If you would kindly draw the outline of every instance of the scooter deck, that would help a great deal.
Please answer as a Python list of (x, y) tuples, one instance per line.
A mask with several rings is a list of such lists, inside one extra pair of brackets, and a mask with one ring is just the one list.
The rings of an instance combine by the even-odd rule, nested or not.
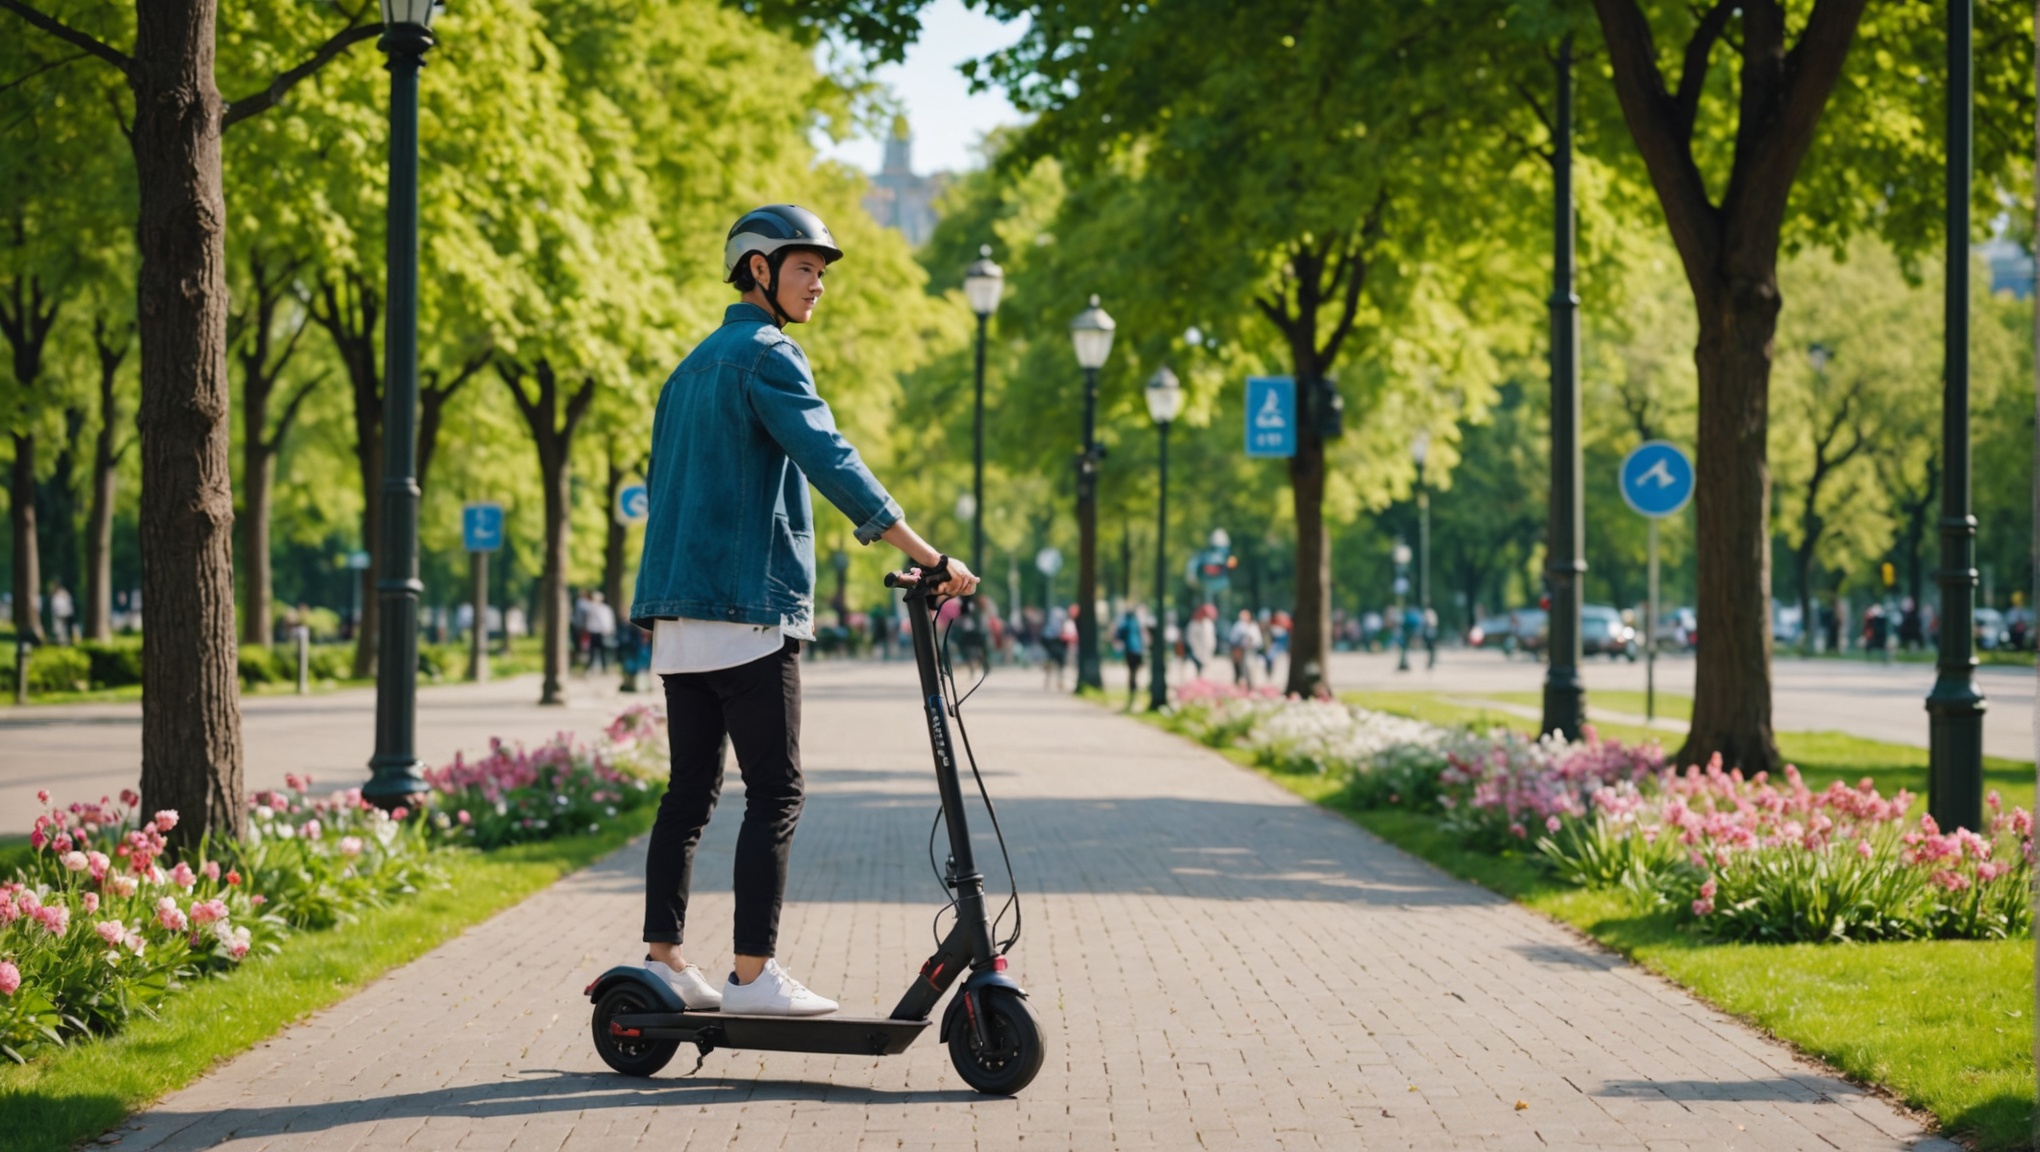
[(611, 1031), (618, 1035), (636, 1034), (648, 1039), (668, 1039), (707, 1044), (719, 1048), (878, 1056), (899, 1054), (912, 1044), (931, 1023), (929, 1019), (907, 1020), (838, 1016), (794, 1017), (692, 1012), (655, 1011), (619, 1014), (611, 1019)]

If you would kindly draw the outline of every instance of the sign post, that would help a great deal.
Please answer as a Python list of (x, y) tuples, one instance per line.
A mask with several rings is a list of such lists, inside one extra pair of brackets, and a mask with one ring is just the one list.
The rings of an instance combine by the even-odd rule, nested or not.
[(1054, 594), (1055, 578), (1063, 564), (1063, 557), (1059, 550), (1051, 546), (1038, 550), (1035, 560), (1036, 569), (1043, 575), (1045, 582), (1044, 600), (1045, 626), (1059, 627), (1061, 622), (1055, 613), (1055, 599)]
[(1658, 521), (1683, 509), (1692, 496), (1695, 477), (1692, 461), (1677, 447), (1662, 441), (1646, 441), (1626, 456), (1619, 474), (1622, 495), (1631, 508), (1648, 519), (1648, 596), (1645, 629), (1646, 665), (1646, 720), (1655, 719), (1654, 675), (1656, 652), (1656, 626), (1659, 613), (1659, 570)]
[(472, 619), (469, 640), (469, 679), (479, 684), (488, 680), (487, 634), (488, 586), (488, 554), (502, 548), (504, 531), (503, 508), (494, 502), (464, 505), (462, 517), (463, 543), (470, 556)]

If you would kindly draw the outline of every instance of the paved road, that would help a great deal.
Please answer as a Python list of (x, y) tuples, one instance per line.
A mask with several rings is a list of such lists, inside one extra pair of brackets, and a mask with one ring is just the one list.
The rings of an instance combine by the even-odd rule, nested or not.
[[(1891, 742), (1927, 747), (1928, 731), (1924, 700), (1936, 677), (1931, 665), (1781, 658), (1774, 663), (1774, 723), (1782, 731), (1844, 731)], [(1437, 668), (1425, 671), (1419, 656), (1411, 672), (1397, 673), (1393, 654), (1337, 653), (1331, 661), (1333, 685), (1342, 690), (1434, 690), (1458, 694), (1541, 691), (1544, 665), (1527, 659), (1506, 660), (1499, 652), (1444, 650)], [(2035, 759), (2033, 717), (2036, 677), (2032, 669), (1990, 667), (1979, 669), (1979, 682), (1986, 697), (1985, 748), (1989, 754), (2028, 761)], [(1644, 690), (1645, 665), (1590, 658), (1583, 667), (1592, 715), (1594, 690)], [(1690, 696), (1695, 666), (1690, 656), (1668, 656), (1657, 663), (1658, 689)]]
[[(59, 803), (110, 795), (137, 785), (140, 771), (141, 707), (139, 702), (18, 707), (0, 710), (0, 834), (26, 834), (39, 808), (35, 793), (46, 788)], [(243, 703), (244, 765), (249, 790), (283, 787), (285, 772), (312, 773), (320, 783), (343, 787), (364, 782), (375, 743), (373, 689), (347, 689), (314, 695), (247, 697)], [(571, 680), (568, 706), (540, 708), (538, 677), (527, 676), (480, 685), (425, 686), (419, 692), (418, 751), (424, 762), (435, 766), (451, 760), (456, 751), (485, 748), (491, 735), (534, 744), (566, 729), (586, 736), (598, 730), (631, 698), (617, 694), (615, 680)]]
[[(890, 1060), (718, 1051), (695, 1076), (688, 1054), (650, 1081), (609, 1075), (590, 1049), (584, 985), (607, 965), (636, 957), (642, 853), (636, 846), (562, 883), (239, 1058), (137, 1119), (120, 1146), (131, 1149), (827, 1149), (1707, 1149), (1953, 1149), (1886, 1105), (1534, 914), (1443, 875), (1209, 752), (1100, 709), (1042, 693), (1031, 675), (996, 679), (966, 711), (1029, 895), (1015, 967), (1052, 1035), (1043, 1074), (1019, 1099), (980, 1098), (962, 1087), (933, 1038)], [(856, 1012), (885, 1012), (929, 949), (930, 914), (940, 895), (923, 854), (934, 799), (911, 685), (901, 665), (811, 668), (805, 741), (812, 793), (796, 847), (782, 953), (794, 971)], [(725, 967), (734, 801), (704, 841), (693, 957), (712, 973)]]

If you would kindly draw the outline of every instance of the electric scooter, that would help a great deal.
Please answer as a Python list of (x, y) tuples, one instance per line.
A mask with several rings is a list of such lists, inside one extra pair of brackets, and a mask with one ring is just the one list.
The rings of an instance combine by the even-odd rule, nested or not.
[[(934, 625), (935, 589), (949, 579), (945, 564), (932, 569), (886, 574), (886, 586), (908, 588), (905, 598), (940, 801), (940, 820), (948, 827), (950, 856), (943, 883), (953, 892), (954, 923), (888, 1018), (860, 1018), (834, 1014), (810, 1017), (762, 1016), (688, 1010), (666, 984), (638, 966), (620, 965), (607, 971), (584, 990), (593, 1003), (592, 1032), (596, 1050), (608, 1067), (627, 1076), (649, 1077), (665, 1067), (684, 1042), (694, 1044), (699, 1054), (695, 1071), (715, 1048), (880, 1056), (902, 1053), (931, 1025), (931, 1012), (960, 977), (963, 985), (944, 1012), (938, 1034), (963, 1080), (981, 1093), (1015, 1095), (1029, 1084), (1045, 1062), (1043, 1032), (1022, 988), (1006, 974), (1006, 953), (1018, 935), (1018, 917), (1011, 937), (995, 944), (995, 922), (988, 912), (982, 875), (975, 866), (950, 722), (954, 719), (968, 757), (969, 743), (957, 711), (953, 678), (946, 683)], [(990, 805), (973, 757), (969, 761), (980, 793)]]

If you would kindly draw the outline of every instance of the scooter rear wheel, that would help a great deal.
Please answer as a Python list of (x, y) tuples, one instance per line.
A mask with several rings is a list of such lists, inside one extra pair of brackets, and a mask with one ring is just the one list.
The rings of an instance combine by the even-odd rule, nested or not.
[(675, 1055), (680, 1044), (679, 1040), (620, 1036), (612, 1032), (611, 1021), (619, 1015), (658, 1010), (644, 991), (625, 982), (607, 991), (596, 1004), (592, 1016), (592, 1029), (594, 1045), (602, 1060), (615, 1071), (628, 1076), (648, 1077), (660, 1071)]
[(980, 1045), (966, 1019), (958, 1019), (949, 1039), (951, 1061), (963, 1080), (979, 1092), (994, 1095), (1015, 1095), (1032, 1082), (1044, 1063), (1045, 1051), (1042, 1028), (1025, 998), (1008, 990), (993, 988), (981, 993), (978, 1002), (989, 1044)]

